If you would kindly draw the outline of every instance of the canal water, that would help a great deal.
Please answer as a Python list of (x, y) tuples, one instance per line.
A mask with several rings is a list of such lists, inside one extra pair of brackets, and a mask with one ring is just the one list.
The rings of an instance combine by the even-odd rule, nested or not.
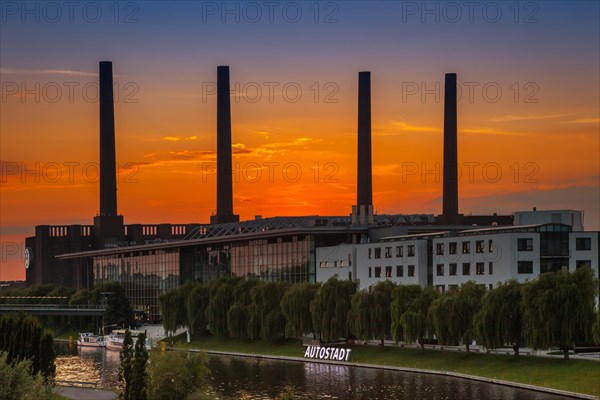
[[(376, 400), (398, 399), (447, 400), (459, 399), (464, 400), (548, 400), (567, 399), (564, 397), (456, 378), (432, 375), (343, 366), (310, 362), (299, 362), (223, 356), (208, 356), (208, 362), (211, 375), (209, 382), (213, 390), (223, 399), (239, 399), (242, 394), (246, 394), (252, 399), (272, 399), (282, 392), (286, 385), (292, 385), (298, 398), (305, 399)], [(68, 343), (56, 343), (57, 356), (57, 380), (64, 380), (94, 383), (104, 387), (114, 387), (118, 385), (119, 352), (102, 349), (69, 347)]]

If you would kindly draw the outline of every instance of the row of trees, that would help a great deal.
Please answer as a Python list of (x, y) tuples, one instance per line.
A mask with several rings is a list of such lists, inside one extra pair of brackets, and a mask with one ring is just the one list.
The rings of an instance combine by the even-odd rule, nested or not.
[(534, 348), (545, 349), (558, 346), (568, 358), (568, 350), (577, 344), (600, 342), (600, 311), (595, 311), (598, 282), (589, 268), (581, 268), (572, 273), (560, 272), (543, 274), (534, 281), (523, 283), (512, 280), (498, 285), (490, 291), (472, 281), (442, 294), (432, 287), (423, 288), (418, 285), (396, 285), (388, 281), (382, 281), (368, 290), (358, 291), (355, 283), (331, 279), (321, 285), (311, 284), (292, 285), (281, 283), (271, 283), (228, 277), (204, 285), (189, 283), (160, 296), (159, 303), (166, 332), (174, 332), (177, 328), (188, 326), (192, 335), (212, 334), (242, 339), (260, 339), (275, 340), (285, 337), (299, 337), (308, 332), (327, 342), (334, 342), (341, 338), (376, 339), (383, 345), (386, 338), (423, 345), (432, 339), (443, 345), (465, 345), (468, 352), (473, 339), (489, 349), (512, 345), (517, 355), (520, 345), (526, 344)]
[(22, 314), (7, 314), (0, 317), (0, 351), (5, 353), (5, 362), (10, 365), (25, 361), (30, 362), (30, 373), (33, 375), (40, 373), (46, 382), (51, 381), (55, 373), (55, 354), (53, 346), (53, 339), (50, 332), (45, 332), (37, 319), (31, 316)]

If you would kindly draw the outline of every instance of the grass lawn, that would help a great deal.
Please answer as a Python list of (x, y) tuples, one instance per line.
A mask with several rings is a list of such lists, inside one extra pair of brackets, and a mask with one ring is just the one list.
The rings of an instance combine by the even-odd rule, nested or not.
[[(350, 357), (350, 362), (454, 372), (522, 383), (600, 396), (600, 362), (583, 360), (573, 360), (553, 359), (530, 356), (498, 355), (432, 350), (424, 350), (388, 347), (353, 345)], [(183, 342), (185, 338), (175, 338), (175, 347), (185, 349), (215, 350), (251, 354), (274, 355), (297, 357), (303, 357), (305, 349), (300, 340), (289, 340), (276, 343), (261, 341), (243, 341), (213, 337), (195, 340), (188, 344)]]

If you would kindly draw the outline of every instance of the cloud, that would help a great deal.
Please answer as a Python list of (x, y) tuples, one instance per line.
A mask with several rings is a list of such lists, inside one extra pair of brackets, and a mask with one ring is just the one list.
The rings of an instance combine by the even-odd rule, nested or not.
[(174, 142), (183, 140), (188, 141), (198, 140), (198, 136), (194, 135), (192, 136), (183, 137), (181, 136), (164, 136), (162, 139), (162, 140), (167, 141), (172, 141)]
[(31, 69), (9, 68), (0, 68), (0, 74), (14, 74), (37, 75), (53, 75), (72, 76), (93, 77), (97, 77), (99, 73), (95, 72), (76, 71), (70, 70), (48, 69)]
[(596, 124), (600, 123), (600, 118), (581, 118), (583, 119), (572, 120), (574, 121), (569, 121), (570, 123), (583, 124)]
[(524, 133), (514, 132), (494, 129), (490, 128), (478, 128), (462, 129), (458, 128), (460, 133), (480, 134), (487, 135), (492, 135), (515, 136), (522, 136), (527, 135)]
[(438, 132), (442, 131), (440, 127), (436, 127), (420, 125), (416, 125), (401, 121), (392, 120), (387, 123), (383, 125), (376, 126), (373, 130), (373, 135), (381, 137), (382, 136), (393, 136), (407, 132)]
[(490, 119), (491, 122), (500, 122), (521, 121), (529, 120), (552, 119), (559, 118), (569, 115), (567, 114), (548, 114), (546, 115), (506, 115)]
[(398, 170), (399, 170), (400, 165), (396, 164), (390, 164), (386, 165), (375, 165), (373, 166), (373, 170), (372, 172), (374, 176), (398, 176), (399, 174)]

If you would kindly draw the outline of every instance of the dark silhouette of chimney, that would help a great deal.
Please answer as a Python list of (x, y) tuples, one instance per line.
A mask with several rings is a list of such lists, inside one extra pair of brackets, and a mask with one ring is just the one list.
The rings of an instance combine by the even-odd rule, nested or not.
[(124, 237), (123, 225), (123, 217), (117, 214), (116, 160), (113, 86), (112, 61), (100, 61), (99, 66), (99, 100), (100, 122), (100, 214), (94, 218), (95, 229), (94, 234), (97, 240), (97, 247), (102, 248), (108, 245), (114, 245)]
[(239, 216), (233, 213), (232, 169), (231, 122), (230, 95), (229, 66), (218, 66), (217, 69), (217, 211), (216, 215), (211, 216), (211, 224), (234, 222), (239, 221)]
[(99, 65), (99, 89), (100, 121), (100, 216), (117, 216), (116, 175), (115, 133), (114, 116), (112, 62), (108, 61), (101, 61)]
[(357, 203), (353, 210), (353, 223), (357, 223), (361, 224), (372, 223), (373, 215), (372, 188), (372, 166), (371, 143), (371, 73), (367, 71), (359, 72), (358, 93), (358, 141), (357, 184)]
[(446, 224), (457, 224), (461, 223), (462, 216), (458, 212), (458, 172), (457, 149), (457, 77), (456, 73), (446, 73), (445, 78), (444, 111), (444, 148), (443, 171), (443, 205), (442, 222)]

